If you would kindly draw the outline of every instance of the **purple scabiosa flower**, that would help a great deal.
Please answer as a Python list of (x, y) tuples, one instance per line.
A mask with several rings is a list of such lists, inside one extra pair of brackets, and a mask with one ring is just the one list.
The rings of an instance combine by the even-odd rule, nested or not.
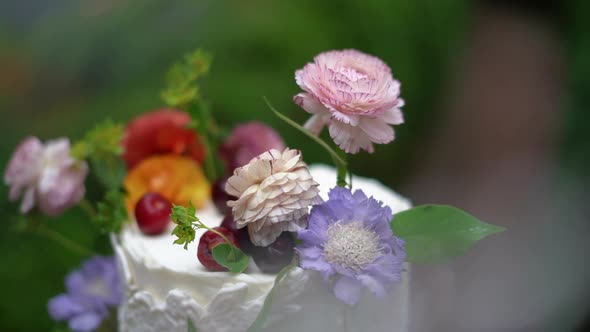
[(93, 331), (98, 328), (102, 321), (109, 313), (109, 308), (118, 306), (122, 299), (123, 289), (114, 257), (106, 257), (96, 256), (84, 262), (81, 268), (70, 273), (65, 280), (67, 292), (56, 296), (48, 301), (48, 313), (55, 321), (68, 321), (70, 329), (76, 332), (82, 332)]
[(338, 299), (351, 305), (356, 304), (360, 298), (363, 285), (380, 298), (385, 297), (391, 284), (400, 280), (405, 258), (404, 241), (394, 236), (390, 226), (392, 215), (391, 209), (373, 198), (365, 195), (360, 189), (352, 193), (348, 188), (336, 187), (329, 192), (329, 200), (312, 208), (308, 221), (308, 228), (298, 231), (298, 238), (304, 242), (295, 248), (300, 256), (300, 267), (318, 271), (326, 282), (333, 282), (333, 291)]

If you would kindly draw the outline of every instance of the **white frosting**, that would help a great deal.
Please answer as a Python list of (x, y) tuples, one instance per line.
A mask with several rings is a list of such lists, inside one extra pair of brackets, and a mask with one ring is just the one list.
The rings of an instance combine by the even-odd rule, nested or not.
[[(127, 287), (127, 299), (122, 305), (119, 312), (119, 326), (121, 331), (187, 331), (187, 320), (191, 319), (199, 332), (218, 331), (246, 331), (256, 319), (275, 280), (275, 275), (260, 273), (252, 262), (248, 272), (237, 275), (224, 272), (208, 272), (196, 258), (198, 241), (189, 244), (187, 251), (182, 246), (173, 244), (174, 238), (168, 231), (159, 236), (143, 236), (134, 223), (129, 223), (122, 231), (118, 238), (113, 235), (112, 240)], [(264, 327), (264, 331), (406, 331), (408, 315), (408, 294), (409, 274), (404, 272), (402, 280), (387, 299), (380, 301), (367, 292), (359, 304), (352, 308), (338, 301), (315, 272), (294, 268), (279, 285), (274, 297), (270, 313)], [(391, 207), (394, 212), (410, 208), (409, 202), (375, 180), (359, 177), (353, 177), (353, 188), (360, 189)], [(312, 176), (319, 183), (322, 197), (327, 200), (327, 191), (335, 185), (336, 172), (333, 168), (321, 165), (310, 167)], [(223, 218), (210, 203), (196, 213), (207, 226), (218, 226)], [(196, 235), (197, 240), (204, 231), (200, 230)]]

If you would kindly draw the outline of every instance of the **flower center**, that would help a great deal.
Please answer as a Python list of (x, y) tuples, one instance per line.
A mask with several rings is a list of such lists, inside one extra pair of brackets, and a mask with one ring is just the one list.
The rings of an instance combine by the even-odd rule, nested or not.
[(105, 283), (105, 282), (99, 279), (96, 279), (89, 283), (86, 288), (86, 292), (90, 295), (103, 298), (107, 298), (109, 296), (110, 292), (109, 288)]
[(337, 222), (329, 227), (327, 231), (328, 239), (324, 246), (324, 256), (327, 262), (340, 265), (340, 266), (358, 271), (371, 263), (382, 254), (382, 250), (379, 240), (379, 236), (373, 231), (367, 228), (361, 222), (352, 222), (344, 224)]

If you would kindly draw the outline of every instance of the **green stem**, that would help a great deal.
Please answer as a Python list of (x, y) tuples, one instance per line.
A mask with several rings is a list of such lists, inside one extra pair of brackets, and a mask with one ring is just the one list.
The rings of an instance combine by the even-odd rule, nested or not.
[(346, 186), (346, 176), (348, 172), (348, 166), (346, 160), (339, 156), (327, 143), (317, 136), (312, 133), (308, 130), (289, 118), (278, 111), (272, 106), (266, 97), (263, 98), (267, 105), (276, 116), (301, 132), (324, 148), (329, 154), (332, 158), (333, 162), (337, 169), (337, 185), (342, 187)]
[(214, 161), (214, 154), (213, 149), (210, 143), (208, 135), (205, 133), (201, 135), (201, 140), (206, 150), (206, 157), (204, 163), (206, 174), (207, 174), (210, 181), (213, 182), (217, 178), (216, 173), (216, 171)]
[(224, 241), (232, 246), (234, 246), (233, 244), (225, 235), (218, 231), (205, 225), (202, 223), (200, 223), (201, 227), (213, 232), (214, 233), (218, 235), (224, 239)]
[(91, 256), (97, 254), (91, 250), (76, 243), (68, 239), (58, 232), (48, 227), (45, 224), (41, 223), (34, 229), (37, 233), (46, 237), (61, 245), (65, 248), (82, 256)]
[(80, 208), (86, 213), (89, 218), (93, 219), (96, 217), (97, 213), (96, 209), (94, 207), (86, 197), (84, 197), (79, 203)]

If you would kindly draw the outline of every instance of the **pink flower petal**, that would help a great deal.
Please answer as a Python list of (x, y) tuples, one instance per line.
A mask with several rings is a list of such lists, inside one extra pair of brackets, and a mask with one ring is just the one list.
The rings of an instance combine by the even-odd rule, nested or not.
[(370, 119), (365, 118), (361, 122), (359, 126), (370, 139), (373, 143), (384, 144), (391, 142), (394, 138), (394, 131), (392, 127), (386, 123), (379, 119)]
[(402, 112), (396, 107), (388, 110), (379, 116), (379, 120), (380, 119), (386, 123), (394, 125), (396, 125), (404, 123), (404, 120)]
[(24, 188), (31, 185), (35, 182), (41, 167), (43, 146), (40, 140), (35, 137), (28, 137), (19, 144), (12, 157), (8, 165), (4, 175), (4, 180), (7, 185), (11, 186), (9, 198), (13, 201), (19, 197), (23, 189)]
[(354, 50), (324, 52), (315, 57), (313, 63), (309, 63), (295, 73), (296, 83), (307, 93), (300, 93), (294, 97), (294, 101), (307, 112), (313, 114), (323, 114), (326, 109), (330, 112), (330, 119), (316, 116), (309, 119), (305, 126), (318, 135), (324, 124), (330, 122), (330, 134), (337, 144), (348, 153), (356, 153), (361, 149), (373, 152), (373, 143), (384, 144), (393, 140), (394, 136), (393, 129), (386, 125), (403, 123), (403, 116), (399, 108), (403, 106), (404, 102), (399, 96), (400, 92), (400, 83), (392, 77), (390, 68), (379, 58)]
[(307, 112), (311, 114), (320, 114), (327, 113), (328, 109), (309, 94), (307, 93), (299, 93), (293, 97), (294, 103), (301, 107)]
[(329, 121), (329, 119), (324, 116), (318, 114), (314, 114), (305, 122), (304, 127), (305, 128), (315, 135), (319, 135), (319, 134), (324, 127)]
[(336, 144), (347, 153), (355, 154), (359, 152), (361, 148), (371, 153), (375, 151), (371, 142), (371, 141), (365, 132), (358, 127), (356, 127), (337, 121), (332, 121), (329, 126), (330, 135)]
[(35, 187), (30, 186), (27, 190), (26, 190), (21, 203), (20, 210), (22, 214), (28, 213), (33, 207), (35, 203)]

